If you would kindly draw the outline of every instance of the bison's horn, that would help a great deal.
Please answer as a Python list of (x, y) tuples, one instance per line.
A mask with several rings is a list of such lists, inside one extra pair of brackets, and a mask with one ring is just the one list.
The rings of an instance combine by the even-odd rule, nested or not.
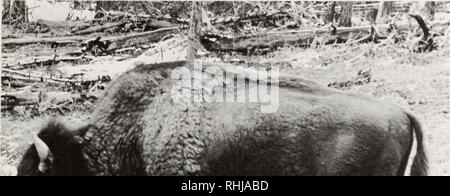
[(32, 134), (33, 139), (36, 150), (40, 160), (39, 166), (38, 167), (39, 171), (45, 173), (49, 167), (53, 160), (53, 156), (49, 148), (45, 143), (45, 142), (40, 139), (36, 134)]

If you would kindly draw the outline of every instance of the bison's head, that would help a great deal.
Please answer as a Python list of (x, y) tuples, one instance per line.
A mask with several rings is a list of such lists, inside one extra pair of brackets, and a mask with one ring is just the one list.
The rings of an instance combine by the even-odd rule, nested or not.
[(34, 144), (29, 147), (25, 153), (18, 167), (18, 175), (87, 175), (85, 163), (82, 152), (84, 141), (83, 136), (87, 130), (87, 126), (76, 130), (71, 130), (58, 120), (52, 120), (36, 135), (32, 134)]

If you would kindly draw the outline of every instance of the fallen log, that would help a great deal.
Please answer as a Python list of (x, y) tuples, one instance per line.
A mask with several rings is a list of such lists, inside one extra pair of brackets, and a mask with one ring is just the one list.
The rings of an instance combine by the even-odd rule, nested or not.
[(1, 94), (1, 101), (2, 109), (12, 109), (17, 106), (36, 105), (47, 107), (52, 106), (65, 107), (68, 103), (72, 103), (76, 100), (80, 99), (81, 95), (77, 94), (73, 94), (69, 92), (15, 92), (13, 93), (5, 93)]
[(19, 76), (11, 75), (6, 75), (5, 73), (5, 76), (2, 76), (2, 84), (7, 85), (11, 82), (15, 81), (19, 81), (24, 83), (28, 83), (45, 82), (49, 84), (60, 85), (65, 83), (62, 81), (57, 81), (60, 80), (64, 80), (62, 79), (54, 79), (47, 77), (30, 76), (28, 77)]
[(52, 76), (48, 76), (31, 74), (9, 69), (2, 69), (2, 71), (4, 75), (2, 78), (2, 83), (6, 85), (8, 85), (9, 82), (14, 81), (21, 81), (27, 83), (45, 82), (51, 84), (57, 85), (76, 84), (80, 83), (80, 85), (91, 83), (102, 82), (107, 82), (111, 81), (110, 77), (108, 76), (104, 76), (100, 77), (100, 75), (97, 80), (89, 80), (85, 81), (74, 79), (57, 78)]
[(73, 21), (69, 20), (63, 21), (51, 21), (42, 19), (38, 19), (37, 23), (44, 25), (50, 28), (51, 29), (55, 30), (56, 29), (67, 29), (82, 26), (86, 23), (82, 21)]
[(172, 28), (182, 26), (183, 24), (169, 22), (169, 21), (153, 19), (148, 19), (150, 20), (140, 21), (136, 22), (139, 23), (143, 23), (143, 29), (144, 31), (161, 29), (164, 28)]
[[(371, 40), (378, 40), (384, 38), (379, 36), (375, 29), (379, 31), (386, 32), (390, 25), (380, 25), (375, 27), (371, 26), (345, 27), (336, 28), (332, 30), (328, 28), (323, 28), (308, 30), (297, 30), (274, 32), (270, 32), (250, 35), (236, 36), (224, 36), (207, 34), (202, 39), (202, 43), (207, 50), (212, 51), (233, 51), (247, 54), (251, 54), (258, 50), (265, 49), (271, 50), (286, 44), (299, 46), (300, 47), (309, 47), (314, 40), (319, 37), (325, 37), (324, 44), (345, 43), (351, 40), (360, 40), (361, 42)], [(411, 28), (409, 24), (400, 24), (398, 27), (398, 31), (405, 31)]]
[(1, 105), (4, 106), (9, 106), (11, 107), (25, 105), (34, 105), (39, 103), (39, 97), (37, 91), (36, 93), (28, 92), (30, 93), (25, 93), (19, 92), (21, 93), (2, 93), (1, 96)]
[[(32, 62), (30, 58), (27, 62), (19, 62), (16, 64), (10, 65), (8, 64), (3, 67), (4, 68), (17, 70), (21, 70), (31, 68), (35, 68), (41, 66), (52, 66), (61, 62), (73, 63), (76, 64), (88, 62), (92, 60), (93, 59), (83, 56), (84, 57), (79, 57), (65, 56), (57, 58), (56, 60), (54, 56), (53, 57), (49, 57), (49, 59), (47, 60), (41, 60), (37, 61), (35, 58)], [(81, 56), (81, 53), (77, 54)]]
[(29, 86), (33, 85), (31, 84), (33, 83), (29, 83), (21, 81), (16, 81), (6, 80), (2, 80), (2, 85), (5, 87), (6, 86), (14, 88), (21, 88)]
[(95, 39), (85, 41), (81, 45), (83, 46), (82, 53), (90, 52), (95, 56), (103, 54), (111, 55), (120, 49), (134, 46), (143, 45), (159, 41), (167, 37), (168, 34), (172, 34), (183, 28), (181, 27), (171, 27), (169, 28), (162, 28), (157, 30), (139, 33), (135, 33), (127, 35), (121, 36), (108, 37), (103, 40), (100, 36)]
[(87, 29), (81, 30), (77, 30), (71, 32), (75, 35), (84, 35), (97, 32), (101, 32), (107, 29), (108, 29), (125, 25), (126, 24), (131, 22), (125, 21), (121, 22), (108, 23), (104, 25), (99, 26), (95, 26)]
[(292, 18), (290, 14), (286, 12), (274, 12), (276, 13), (265, 14), (253, 15), (245, 17), (241, 17), (231, 16), (223, 18), (215, 18), (210, 20), (211, 24), (216, 25), (220, 24), (223, 25), (227, 25), (233, 23), (233, 25), (237, 24), (250, 23), (264, 22), (267, 26), (268, 25), (276, 26), (276, 20), (288, 19)]
[(156, 42), (160, 40), (166, 36), (167, 34), (174, 33), (177, 31), (183, 29), (180, 27), (172, 27), (170, 28), (164, 28), (153, 31), (132, 34), (119, 37), (113, 37), (102, 39), (105, 41), (110, 41), (111, 43), (108, 48), (109, 49), (107, 50), (112, 52), (118, 49), (133, 46), (142, 44), (146, 44)]
[(67, 45), (74, 44), (74, 45), (78, 44), (87, 38), (84, 36), (71, 36), (69, 37), (63, 37), (43, 38), (34, 38), (30, 37), (24, 38), (2, 39), (2, 45), (5, 46), (18, 45), (39, 44), (47, 44), (58, 43), (58, 45)]
[[(134, 33), (122, 36), (108, 36), (101, 40), (111, 42), (111, 44), (108, 48), (107, 52), (113, 52), (116, 50), (121, 48), (156, 42), (164, 38), (168, 34), (177, 32), (177, 31), (188, 27), (172, 27), (168, 28), (163, 28), (152, 31), (138, 33)], [(39, 43), (42, 44), (56, 44), (60, 45), (73, 44), (79, 45), (87, 40), (90, 40), (96, 37), (85, 38), (87, 36), (71, 36), (69, 37), (43, 38), (32, 38), (10, 39), (6, 39), (2, 40), (3, 46), (20, 45), (35, 44)], [(52, 60), (44, 61), (39, 63), (43, 64), (51, 64), (55, 62)], [(35, 62), (26, 64), (32, 66)], [(59, 59), (59, 61), (63, 61), (66, 59)], [(65, 58), (69, 61), (74, 59), (69, 59)]]

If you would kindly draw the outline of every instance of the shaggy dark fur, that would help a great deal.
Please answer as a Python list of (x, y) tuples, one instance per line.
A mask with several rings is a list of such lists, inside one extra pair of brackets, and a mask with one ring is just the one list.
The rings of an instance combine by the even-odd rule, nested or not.
[[(176, 81), (170, 79), (172, 70), (179, 67), (192, 68), (192, 62), (172, 62), (152, 65), (140, 65), (117, 78), (109, 88), (100, 102), (87, 127), (72, 132), (52, 122), (39, 135), (49, 146), (57, 161), (47, 174), (56, 175), (236, 175), (240, 176), (253, 175), (404, 175), (415, 133), (417, 142), (417, 154), (412, 165), (412, 175), (426, 175), (426, 159), (422, 142), (422, 130), (419, 123), (414, 116), (399, 107), (361, 95), (341, 92), (298, 78), (280, 76), (280, 98), (278, 112), (266, 114), (260, 112), (261, 103), (199, 103), (183, 104), (174, 102), (173, 90), (177, 85)], [(20, 174), (35, 175), (38, 158), (32, 145), (21, 161)], [(73, 143), (72, 137), (83, 136), (83, 143)], [(248, 89), (252, 84), (259, 82), (246, 79)], [(193, 92), (208, 93), (208, 88)], [(236, 90), (228, 85), (226, 91)]]
[(36, 149), (33, 145), (26, 151), (18, 167), (18, 175), (50, 175), (57, 176), (66, 175), (70, 176), (79, 175), (90, 175), (86, 169), (86, 163), (81, 150), (84, 144), (84, 142), (82, 138), (88, 129), (88, 127), (83, 127), (76, 130), (70, 130), (59, 120), (53, 119), (43, 128), (38, 135), (49, 147), (54, 157), (53, 165), (46, 174), (42, 173), (37, 169), (40, 160), (37, 154)]

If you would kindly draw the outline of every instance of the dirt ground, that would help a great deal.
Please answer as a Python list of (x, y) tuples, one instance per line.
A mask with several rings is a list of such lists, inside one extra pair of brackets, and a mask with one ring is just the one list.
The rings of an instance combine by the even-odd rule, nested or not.
[[(267, 65), (280, 67), (282, 72), (300, 76), (326, 85), (332, 82), (352, 80), (360, 70), (370, 70), (371, 76), (371, 81), (365, 84), (351, 86), (343, 90), (355, 91), (374, 96), (381, 99), (398, 104), (413, 111), (419, 118), (424, 125), (425, 143), (429, 159), (429, 171), (431, 175), (450, 175), (450, 51), (438, 51), (426, 54), (413, 53), (405, 49), (392, 46), (377, 47), (371, 44), (363, 45), (329, 46), (308, 49), (294, 48), (287, 47), (265, 57), (246, 57), (247, 62), (252, 62), (256, 65)], [(1, 121), (0, 145), (1, 149), (0, 167), (7, 165), (16, 166), (22, 154), (31, 141), (29, 131), (36, 132), (50, 116), (44, 116), (36, 118), (6, 114), (2, 114)], [(75, 125), (86, 121), (89, 117), (89, 113), (83, 112), (74, 112), (65, 117)]]

